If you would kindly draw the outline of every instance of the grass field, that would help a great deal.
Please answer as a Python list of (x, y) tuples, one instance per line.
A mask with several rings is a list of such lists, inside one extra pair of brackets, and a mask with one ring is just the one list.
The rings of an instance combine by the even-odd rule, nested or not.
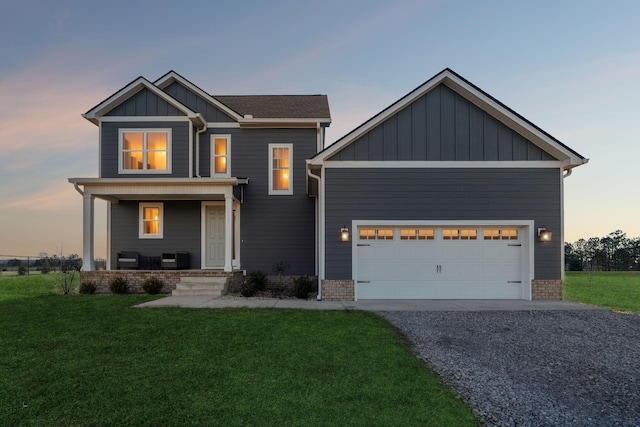
[(399, 336), (384, 320), (374, 314), (348, 311), (240, 310), (132, 309), (133, 304), (152, 298), (144, 296), (57, 295), (52, 275), (29, 276), (0, 278), (0, 425), (164, 425), (363, 425), (423, 425), (452, 426), (477, 425), (478, 421), (462, 401), (416, 358)]
[(620, 311), (640, 312), (640, 272), (567, 272), (565, 279), (565, 299), (572, 301), (601, 306)]

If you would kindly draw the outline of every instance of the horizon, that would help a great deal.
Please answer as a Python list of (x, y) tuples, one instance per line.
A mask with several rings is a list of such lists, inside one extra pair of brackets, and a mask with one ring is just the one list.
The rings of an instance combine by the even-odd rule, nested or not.
[[(0, 66), (0, 144), (4, 160), (0, 169), (0, 254), (82, 254), (82, 199), (67, 178), (98, 176), (98, 128), (80, 116), (139, 76), (153, 81), (172, 69), (210, 94), (327, 94), (333, 121), (327, 132), (327, 143), (334, 142), (445, 68), (451, 69), (590, 161), (564, 180), (565, 241), (570, 243), (622, 230), (630, 238), (640, 237), (640, 201), (632, 193), (640, 179), (640, 169), (620, 164), (620, 156), (633, 159), (640, 156), (640, 124), (634, 111), (640, 88), (635, 82), (640, 74), (640, 28), (635, 21), (640, 11), (640, 2), (623, 1), (612, 4), (596, 1), (540, 2), (530, 4), (435, 1), (358, 1), (346, 3), (332, 0), (321, 4), (289, 1), (233, 3), (194, 2), (191, 8), (164, 7), (150, 8), (130, 2), (90, 5), (81, 1), (9, 3), (0, 17), (0, 43), (5, 59)], [(106, 203), (96, 199), (96, 258), (106, 258)], [(140, 27), (140, 15), (154, 24)]]

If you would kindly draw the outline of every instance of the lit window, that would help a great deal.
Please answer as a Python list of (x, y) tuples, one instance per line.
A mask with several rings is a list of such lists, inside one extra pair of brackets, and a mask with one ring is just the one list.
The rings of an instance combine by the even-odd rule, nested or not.
[(394, 236), (394, 229), (362, 228), (359, 228), (359, 238), (362, 240), (393, 240)]
[(484, 240), (518, 240), (518, 229), (488, 229), (483, 231)]
[(443, 240), (477, 240), (477, 230), (473, 229), (444, 229), (443, 232)]
[(212, 149), (213, 157), (212, 176), (218, 175), (229, 176), (230, 174), (230, 135), (212, 135)]
[(434, 240), (435, 234), (433, 229), (400, 229), (400, 240)]
[(269, 144), (269, 194), (274, 195), (289, 195), (293, 194), (292, 169), (293, 144)]
[(163, 238), (163, 203), (140, 203), (139, 208), (139, 215), (140, 219), (139, 224), (139, 238)]
[(142, 130), (136, 129), (120, 129), (119, 135), (120, 149), (119, 173), (170, 173), (170, 157), (171, 131), (167, 129)]

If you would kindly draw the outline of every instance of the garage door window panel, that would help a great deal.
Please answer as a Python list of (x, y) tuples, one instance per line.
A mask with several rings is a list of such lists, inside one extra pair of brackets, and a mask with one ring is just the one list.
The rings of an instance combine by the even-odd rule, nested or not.
[(477, 229), (443, 229), (443, 240), (477, 240)]
[(518, 240), (518, 229), (487, 229), (483, 230), (483, 240)]

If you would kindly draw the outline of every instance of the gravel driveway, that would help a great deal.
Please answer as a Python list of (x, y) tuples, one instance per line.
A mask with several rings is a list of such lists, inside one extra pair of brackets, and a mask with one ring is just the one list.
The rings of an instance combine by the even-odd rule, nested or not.
[(640, 426), (640, 316), (616, 313), (604, 310), (582, 311), (447, 312), (386, 312), (380, 313), (396, 326), (413, 344), (418, 355), (424, 360), (464, 397), (480, 416), (486, 425), (511, 426), (567, 425), (582, 426)]

